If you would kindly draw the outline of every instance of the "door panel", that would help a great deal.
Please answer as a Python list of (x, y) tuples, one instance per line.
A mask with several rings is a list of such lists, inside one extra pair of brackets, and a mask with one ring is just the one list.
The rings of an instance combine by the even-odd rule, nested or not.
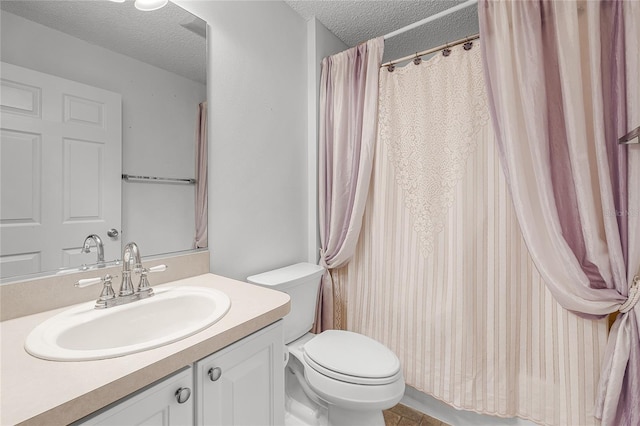
[(1, 63), (2, 85), (0, 108), (2, 122), (0, 150), (1, 171), (0, 220), (0, 261), (2, 277), (57, 269), (61, 266), (73, 266), (95, 263), (98, 258), (94, 248), (90, 254), (80, 254), (80, 248), (86, 236), (95, 233), (103, 239), (106, 261), (120, 258), (120, 238), (110, 238), (105, 234), (109, 228), (121, 229), (121, 163), (122, 141), (121, 98), (119, 94), (9, 64)]
[(252, 425), (275, 426), (284, 424), (284, 336), (281, 320), (196, 363), (196, 424), (206, 426), (245, 426)]
[(160, 381), (144, 390), (126, 399), (83, 421), (78, 422), (73, 426), (87, 426), (91, 425), (110, 426), (185, 426), (194, 424), (194, 399), (191, 395), (186, 401), (178, 402), (176, 396), (176, 390), (188, 388), (189, 392), (193, 392), (193, 372), (191, 366), (184, 370)]

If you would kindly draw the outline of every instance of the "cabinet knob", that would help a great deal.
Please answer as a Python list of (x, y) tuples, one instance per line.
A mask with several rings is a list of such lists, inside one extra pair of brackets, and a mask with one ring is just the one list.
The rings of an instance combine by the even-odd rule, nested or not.
[(176, 391), (175, 395), (177, 402), (181, 404), (186, 402), (190, 397), (191, 396), (191, 392), (190, 388), (185, 387), (185, 388), (181, 387)]
[(222, 371), (220, 367), (214, 367), (216, 368), (211, 368), (208, 370), (208, 374), (211, 381), (216, 381), (221, 377), (222, 373)]

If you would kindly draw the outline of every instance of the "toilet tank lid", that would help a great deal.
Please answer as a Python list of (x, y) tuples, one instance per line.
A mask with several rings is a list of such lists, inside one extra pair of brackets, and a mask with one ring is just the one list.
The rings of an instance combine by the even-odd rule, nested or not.
[(297, 283), (298, 282), (304, 279), (309, 279), (321, 276), (325, 270), (322, 266), (310, 263), (305, 263), (303, 262), (263, 273), (250, 276), (247, 278), (247, 282), (264, 286), (279, 286)]

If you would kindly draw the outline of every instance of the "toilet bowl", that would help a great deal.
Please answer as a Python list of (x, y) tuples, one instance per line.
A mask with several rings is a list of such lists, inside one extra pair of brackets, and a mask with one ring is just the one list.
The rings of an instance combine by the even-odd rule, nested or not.
[(302, 365), (305, 379), (309, 391), (326, 403), (328, 410), (329, 425), (373, 425), (377, 424), (384, 425), (382, 410), (392, 407), (399, 402), (403, 395), (405, 386), (398, 358), (390, 350), (376, 341), (360, 334), (344, 331), (330, 330), (317, 335), (309, 333), (287, 345), (290, 356)]
[(366, 336), (353, 332), (337, 330), (328, 330), (316, 335), (309, 332), (314, 318), (316, 299), (320, 282), (324, 269), (318, 265), (303, 263), (248, 277), (248, 282), (288, 293), (291, 298), (291, 311), (284, 319), (285, 343), (289, 357), (286, 367), (285, 393), (287, 424), (294, 425), (332, 426), (385, 425), (382, 411), (397, 404), (403, 396), (405, 385), (399, 360), (395, 354), (384, 345)]

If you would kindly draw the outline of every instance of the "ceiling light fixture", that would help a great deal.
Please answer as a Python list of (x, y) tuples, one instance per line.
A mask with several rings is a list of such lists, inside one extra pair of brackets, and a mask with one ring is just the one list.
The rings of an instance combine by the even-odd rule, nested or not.
[[(168, 0), (136, 0), (134, 4), (137, 9), (143, 11), (151, 11), (159, 9), (165, 6), (168, 2)], [(120, 3), (124, 3), (126, 0), (111, 0), (109, 1)]]
[(138, 10), (145, 11), (151, 11), (159, 9), (165, 6), (168, 2), (168, 0), (135, 0), (135, 6)]

